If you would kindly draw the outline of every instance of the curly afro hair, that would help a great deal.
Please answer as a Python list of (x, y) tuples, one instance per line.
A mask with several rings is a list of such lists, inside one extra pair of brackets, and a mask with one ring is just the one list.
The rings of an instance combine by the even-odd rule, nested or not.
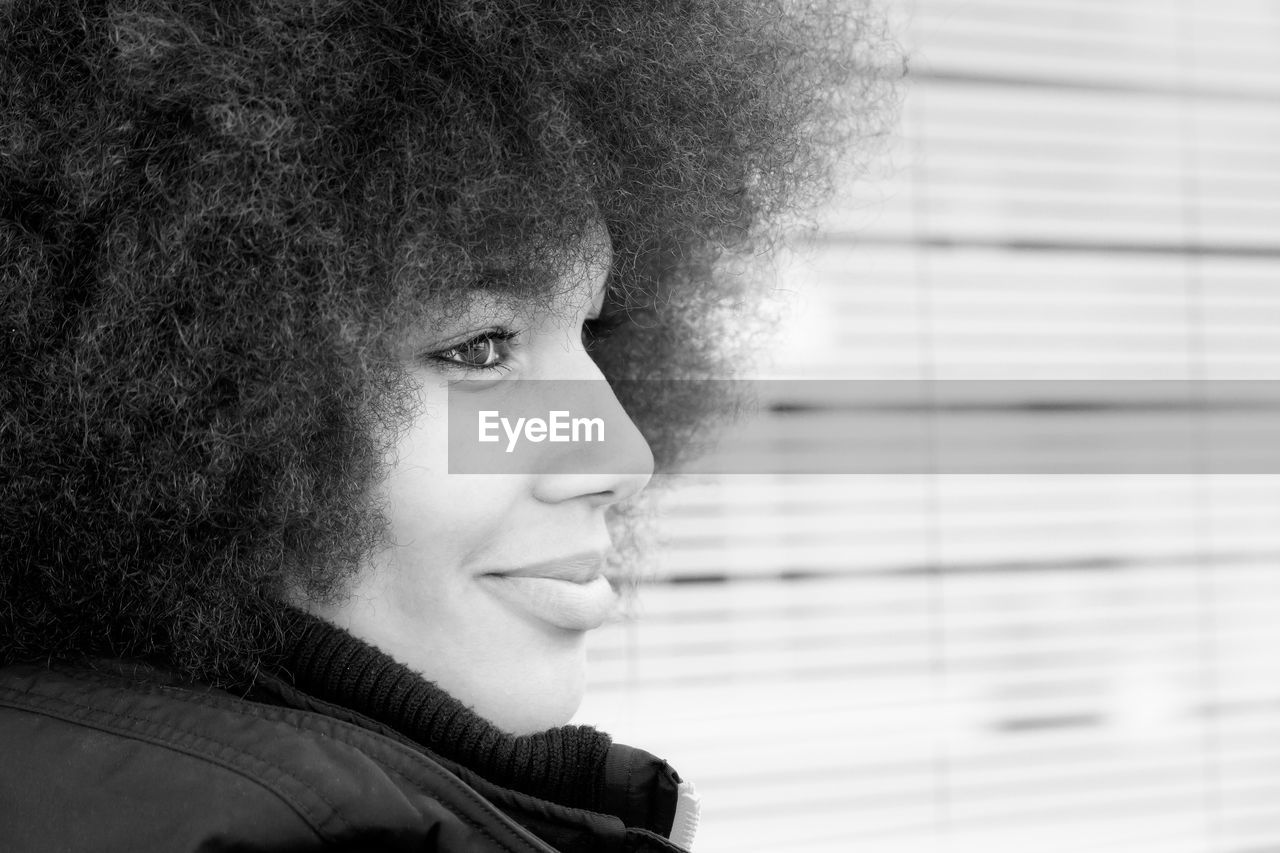
[[(388, 343), (432, 303), (484, 287), (537, 295), (551, 288), (562, 253), (604, 222), (615, 247), (606, 310), (623, 324), (595, 353), (610, 380), (724, 375), (713, 324), (742, 302), (742, 279), (725, 273), (726, 260), (758, 253), (787, 222), (784, 215), (822, 189), (834, 147), (881, 131), (891, 82), (870, 11), (847, 1), (832, 9), (786, 0), (558, 0), (554, 2), (265, 0), (203, 5), (167, 0), (10, 0), (0, 13), (0, 488), (0, 661), (105, 655), (150, 658), (216, 684), (260, 661), (282, 629), (277, 601), (285, 584), (332, 594), (381, 540), (384, 524), (368, 496), (385, 472), (385, 449), (411, 412), (411, 388)], [(635, 383), (623, 399), (663, 464), (674, 459), (716, 402), (672, 392), (677, 383)]]

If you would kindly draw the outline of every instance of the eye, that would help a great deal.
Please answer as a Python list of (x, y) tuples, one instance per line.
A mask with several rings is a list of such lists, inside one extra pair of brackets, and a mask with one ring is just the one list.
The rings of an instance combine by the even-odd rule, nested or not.
[(512, 354), (512, 342), (519, 333), (509, 329), (491, 329), (453, 346), (425, 354), (424, 358), (450, 369), (469, 371), (489, 371), (506, 369), (506, 365)]

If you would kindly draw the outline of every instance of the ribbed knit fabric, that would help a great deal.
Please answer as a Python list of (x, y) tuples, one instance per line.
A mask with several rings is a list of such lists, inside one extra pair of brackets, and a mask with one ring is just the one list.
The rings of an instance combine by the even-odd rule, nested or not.
[(520, 737), (501, 731), (433, 683), (349, 633), (315, 617), (296, 611), (298, 629), (292, 632), (284, 653), (282, 675), (299, 689), (319, 699), (348, 708), (396, 730), (442, 756), (467, 767), (494, 783), (567, 806), (598, 810), (605, 779), (605, 765), (611, 741), (608, 735), (586, 726), (566, 726)]

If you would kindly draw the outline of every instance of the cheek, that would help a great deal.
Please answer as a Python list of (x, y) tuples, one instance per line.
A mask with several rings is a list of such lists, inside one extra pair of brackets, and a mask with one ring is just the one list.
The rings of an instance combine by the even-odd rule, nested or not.
[(516, 477), (500, 475), (464, 475), (448, 473), (448, 439), (444, 405), (434, 405), (427, 409), (439, 413), (433, 417), (420, 416), (397, 446), (393, 466), (381, 490), (389, 525), (388, 540), (400, 572), (417, 579), (468, 568), (499, 535), (526, 486)]
[(388, 484), (386, 495), (391, 544), (398, 549), (419, 553), (433, 552), (443, 558), (452, 557), (457, 562), (490, 540), (502, 527), (504, 519), (509, 517), (514, 495), (508, 485), (513, 478), (497, 476), (474, 476), (448, 475), (420, 469), (396, 474)]

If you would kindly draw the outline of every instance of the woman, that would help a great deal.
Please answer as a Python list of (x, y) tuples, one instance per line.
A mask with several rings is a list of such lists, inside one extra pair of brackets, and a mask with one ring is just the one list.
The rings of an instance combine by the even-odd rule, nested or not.
[[(696, 821), (689, 789), (663, 761), (569, 722), (583, 690), (583, 637), (611, 612), (628, 505), (657, 467), (670, 466), (717, 403), (662, 381), (723, 372), (724, 307), (740, 299), (740, 278), (721, 274), (726, 258), (759, 249), (785, 209), (818, 183), (844, 95), (868, 96), (877, 84), (857, 60), (866, 33), (860, 14), (797, 13), (790, 3), (605, 4), (278, 2), (9, 3), (2, 7), (4, 131), (0, 146), (3, 358), (0, 513), (0, 849), (674, 850)], [(570, 385), (604, 422), (609, 444), (531, 443), (518, 469), (459, 474), (478, 447), (450, 447), (447, 436), (475, 428), (467, 417), (523, 404), (554, 412)]]

